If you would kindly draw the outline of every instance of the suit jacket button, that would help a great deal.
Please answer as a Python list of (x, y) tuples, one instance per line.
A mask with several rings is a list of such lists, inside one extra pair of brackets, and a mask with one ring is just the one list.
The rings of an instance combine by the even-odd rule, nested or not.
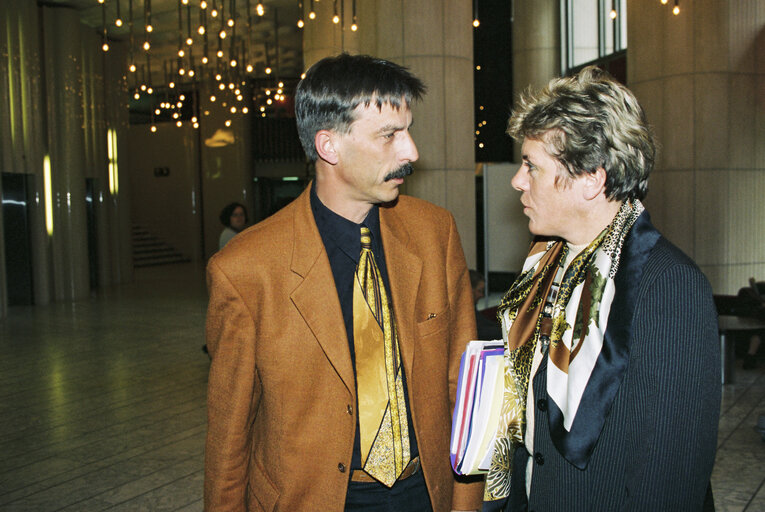
[(346, 468), (344, 464), (343, 463), (339, 463), (338, 466), (338, 470), (342, 473), (344, 473), (346, 470)]
[(353, 413), (353, 409), (351, 405), (349, 403), (347, 406), (347, 413), (350, 415), (354, 414)]
[(543, 412), (547, 410), (547, 400), (545, 399), (539, 399), (537, 403), (538, 409)]
[(544, 464), (544, 457), (540, 452), (536, 452), (534, 456), (534, 459), (537, 464), (541, 466), (542, 465)]

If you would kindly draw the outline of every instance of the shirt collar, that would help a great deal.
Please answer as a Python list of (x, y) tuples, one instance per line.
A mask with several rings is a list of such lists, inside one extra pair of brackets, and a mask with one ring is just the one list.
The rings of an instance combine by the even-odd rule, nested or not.
[(369, 228), (372, 235), (372, 250), (379, 254), (381, 245), (379, 210), (378, 205), (373, 205), (364, 221), (360, 224), (355, 223), (335, 213), (323, 204), (316, 193), (315, 182), (311, 185), (310, 200), (314, 218), (325, 245), (332, 244), (336, 246), (357, 263), (361, 251), (360, 234), (360, 227), (365, 226)]

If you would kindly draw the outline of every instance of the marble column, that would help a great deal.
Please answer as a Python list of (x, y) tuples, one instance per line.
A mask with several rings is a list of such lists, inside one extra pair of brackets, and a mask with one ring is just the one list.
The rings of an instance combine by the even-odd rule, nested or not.
[(680, 15), (672, 15), (671, 6), (663, 6), (658, 2), (628, 2), (628, 83), (646, 109), (648, 118), (655, 128), (660, 147), (656, 168), (652, 176), (646, 203), (658, 228), (697, 262), (711, 281), (715, 293), (736, 293), (752, 276), (761, 281), (765, 276), (765, 186), (765, 37), (765, 4), (760, 0), (705, 0), (696, 2), (680, 2)]
[(89, 296), (87, 237), (85, 205), (85, 144), (82, 90), (81, 33), (79, 17), (75, 9), (61, 7), (42, 7), (42, 16), (44, 47), (44, 71), (46, 84), (48, 141), (53, 199), (52, 260), (55, 300), (76, 300)]
[(455, 217), (468, 263), (473, 268), (476, 264), (475, 180), (473, 87), (472, 3), (467, 0), (446, 0), (442, 2), (423, 0), (358, 0), (356, 4), (359, 29), (355, 32), (350, 31), (352, 2), (345, 1), (344, 24), (332, 24), (332, 2), (317, 2), (317, 18), (306, 26), (304, 42), (304, 57), (306, 67), (323, 57), (344, 51), (369, 54), (396, 62), (409, 68), (424, 81), (428, 90), (422, 102), (413, 105), (414, 123), (412, 133), (420, 154), (414, 173), (405, 184), (402, 192), (428, 200), (451, 211)]
[[(530, 88), (536, 90), (546, 85), (552, 78), (560, 76), (561, 66), (560, 15), (560, 2), (556, 0), (516, 0), (513, 5), (512, 42), (513, 53), (512, 57), (513, 73), (513, 98), (516, 99), (523, 92)], [(514, 161), (520, 162), (520, 144), (514, 144)]]

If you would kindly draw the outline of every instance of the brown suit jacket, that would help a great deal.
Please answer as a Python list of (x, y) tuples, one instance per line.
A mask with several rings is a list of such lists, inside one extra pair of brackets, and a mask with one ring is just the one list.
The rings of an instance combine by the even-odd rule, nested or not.
[[(205, 467), (205, 510), (343, 511), (356, 423), (356, 386), (342, 314), (330, 265), (310, 207), (309, 188), (301, 196), (276, 214), (239, 235), (208, 262), (210, 300), (207, 323), (207, 343), (212, 360), (208, 388), (208, 426)], [(424, 201), (402, 196), (394, 206), (380, 208), (381, 230), (402, 357), (422, 467), (435, 512), (480, 507), (482, 484), (456, 483), (449, 461), (450, 428), (460, 357), (468, 340), (475, 338), (475, 319), (466, 263), (454, 220), (449, 212)]]

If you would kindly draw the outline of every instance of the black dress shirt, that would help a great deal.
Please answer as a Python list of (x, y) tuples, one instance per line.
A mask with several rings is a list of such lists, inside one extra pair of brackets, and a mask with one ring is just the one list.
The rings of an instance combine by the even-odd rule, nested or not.
[[(375, 204), (362, 224), (357, 224), (333, 212), (322, 203), (316, 193), (314, 184), (311, 189), (311, 203), (312, 211), (330, 263), (343, 316), (355, 375), (355, 357), (353, 333), (353, 282), (361, 251), (360, 228), (365, 225), (371, 232), (373, 253), (385, 286), (391, 308), (393, 307), (380, 230), (379, 209)], [(411, 459), (418, 455), (417, 443), (412, 421), (405, 376), (402, 372), (405, 399), (407, 407), (407, 418)], [(352, 469), (361, 469), (360, 433), (357, 413), (356, 433), (351, 464)]]

